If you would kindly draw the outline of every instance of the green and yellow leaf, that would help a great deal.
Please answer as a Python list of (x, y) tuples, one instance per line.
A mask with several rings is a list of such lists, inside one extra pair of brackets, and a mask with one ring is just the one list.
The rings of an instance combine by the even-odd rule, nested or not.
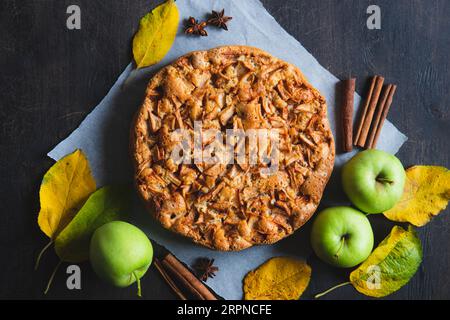
[(311, 267), (304, 262), (296, 259), (285, 257), (278, 257), (270, 259), (260, 266), (255, 270), (248, 273), (244, 279), (244, 296), (245, 300), (298, 300), (307, 287), (311, 277)]
[(428, 223), (433, 217), (437, 215), (446, 208), (450, 199), (450, 172), (446, 167), (432, 166), (415, 166), (406, 170), (406, 178), (404, 193), (401, 199), (394, 208), (384, 212), (385, 217), (393, 221), (404, 222), (408, 222), (416, 226), (422, 226)]
[(151, 11), (141, 19), (139, 29), (133, 40), (133, 54), (136, 65), (138, 69), (156, 64), (163, 59), (170, 49), (175, 39), (178, 30), (179, 18), (178, 8), (173, 0), (168, 0)]
[(116, 220), (121, 220), (126, 217), (130, 208), (130, 191), (123, 187), (106, 186), (92, 194), (74, 218), (58, 236), (55, 241), (55, 249), (57, 254), (61, 260), (69, 262), (78, 263), (88, 259), (90, 238), (95, 230), (104, 224)]
[(422, 259), (422, 248), (420, 240), (414, 230), (411, 226), (406, 230), (396, 225), (390, 233), (371, 254), (366, 261), (350, 274), (350, 281), (357, 290), (365, 295), (373, 297), (383, 297), (392, 294), (409, 282), (420, 266)]
[(73, 218), (89, 196), (96, 188), (96, 184), (91, 172), (87, 158), (81, 150), (76, 151), (57, 161), (48, 171), (44, 176), (40, 188), (39, 196), (40, 198), (40, 210), (38, 218), (38, 223), (42, 231), (53, 241)]

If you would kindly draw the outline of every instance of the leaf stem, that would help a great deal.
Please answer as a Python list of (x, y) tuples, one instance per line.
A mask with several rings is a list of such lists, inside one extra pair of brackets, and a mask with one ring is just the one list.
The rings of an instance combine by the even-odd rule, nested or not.
[(317, 294), (314, 296), (316, 299), (321, 297), (325, 295), (338, 288), (342, 287), (346, 285), (351, 284), (351, 282), (345, 282), (340, 284), (339, 284), (321, 293)]
[(123, 83), (122, 82), (121, 89), (125, 89), (129, 84), (131, 80), (132, 81), (136, 78), (138, 71), (137, 67), (135, 68), (133, 68), (127, 76)]
[(46, 288), (44, 292), (44, 294), (47, 294), (50, 288), (54, 278), (57, 272), (57, 271), (62, 263), (64, 261), (60, 260), (56, 266), (47, 284)]
[(137, 273), (133, 272), (133, 276), (135, 277), (137, 283), (138, 289), (137, 293), (138, 297), (142, 297), (141, 290), (141, 285), (140, 280), (136, 274)]
[(41, 259), (45, 251), (53, 244), (53, 240), (50, 240), (50, 241), (40, 252), (36, 260), (35, 266), (34, 270), (37, 270), (39, 266), (40, 262)]

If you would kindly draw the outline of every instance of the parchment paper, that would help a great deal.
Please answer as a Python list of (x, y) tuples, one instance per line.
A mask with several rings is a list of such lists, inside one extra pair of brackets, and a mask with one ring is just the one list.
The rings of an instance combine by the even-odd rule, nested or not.
[[(224, 8), (227, 15), (231, 15), (233, 19), (230, 23), (228, 32), (212, 28), (208, 29), (209, 37), (197, 38), (184, 35), (182, 23), (173, 47), (161, 63), (141, 71), (135, 72), (127, 79), (132, 69), (131, 64), (125, 69), (107, 95), (70, 136), (55, 147), (48, 155), (57, 160), (79, 147), (87, 154), (98, 185), (127, 182), (131, 181), (132, 174), (128, 150), (129, 129), (132, 117), (142, 101), (146, 84), (154, 72), (181, 55), (194, 50), (206, 49), (229, 44), (249, 45), (261, 48), (278, 57), (299, 67), (314, 86), (327, 97), (329, 117), (337, 142), (340, 136), (336, 136), (336, 111), (340, 107), (336, 93), (337, 78), (320, 65), (314, 57), (295, 39), (284, 30), (264, 8), (258, 0), (184, 0), (176, 2), (182, 18), (193, 16), (201, 19), (213, 9), (217, 10)], [(165, 246), (184, 262), (191, 264), (196, 258), (204, 256), (214, 258), (221, 271), (215, 277), (207, 282), (217, 293), (227, 299), (242, 299), (242, 280), (246, 273), (273, 256), (289, 255), (307, 259), (311, 252), (308, 226), (302, 228), (292, 236), (274, 245), (254, 247), (240, 252), (217, 252), (193, 244), (189, 241), (164, 229), (145, 212), (136, 200), (136, 209), (132, 214), (132, 221), (146, 232), (149, 236)], [(340, 186), (339, 167), (357, 151), (351, 153), (337, 156), (335, 170), (325, 193), (321, 206), (342, 202), (343, 196)], [(386, 122), (381, 133), (379, 148), (394, 154), (398, 151), (407, 138), (390, 123)], [(355, 111), (360, 106), (360, 96), (355, 97)]]

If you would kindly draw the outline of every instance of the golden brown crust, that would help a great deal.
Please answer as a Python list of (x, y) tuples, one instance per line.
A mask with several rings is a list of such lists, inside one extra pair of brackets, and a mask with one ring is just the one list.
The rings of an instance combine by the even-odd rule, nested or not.
[[(291, 234), (308, 220), (317, 208), (334, 164), (334, 140), (328, 123), (326, 102), (323, 96), (311, 86), (297, 68), (268, 54), (260, 49), (242, 46), (227, 46), (204, 51), (191, 52), (159, 71), (149, 82), (143, 104), (137, 113), (132, 127), (130, 144), (135, 171), (135, 179), (137, 190), (148, 208), (155, 206), (154, 217), (166, 228), (188, 237), (197, 243), (219, 250), (241, 250), (256, 244), (266, 244), (273, 243)], [(262, 129), (277, 130), (280, 137), (278, 170), (272, 175), (262, 174), (260, 169), (268, 166), (261, 163), (255, 164), (240, 163), (230, 164), (187, 164), (177, 163), (169, 156), (178, 142), (173, 140), (173, 132), (177, 129), (185, 129), (192, 132), (196, 120), (202, 121), (203, 129), (213, 128), (223, 132), (227, 129)], [(205, 149), (209, 143), (208, 138), (203, 135), (202, 145)]]

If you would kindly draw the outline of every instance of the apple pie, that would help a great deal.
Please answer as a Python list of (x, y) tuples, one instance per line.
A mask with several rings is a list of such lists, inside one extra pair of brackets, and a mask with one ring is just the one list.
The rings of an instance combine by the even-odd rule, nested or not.
[[(148, 84), (144, 101), (137, 113), (132, 127), (130, 144), (137, 190), (152, 215), (166, 228), (189, 238), (195, 242), (213, 249), (229, 251), (241, 250), (257, 244), (271, 244), (291, 234), (310, 218), (318, 206), (333, 168), (335, 154), (333, 137), (328, 123), (326, 102), (321, 93), (310, 85), (298, 68), (256, 48), (244, 46), (226, 46), (204, 51), (196, 51), (181, 57), (155, 74)], [(250, 133), (265, 132), (270, 139), (252, 139)], [(228, 138), (228, 133), (244, 132), (244, 136)], [(236, 160), (238, 146), (242, 157)], [(227, 140), (216, 133), (227, 134)], [(196, 135), (197, 127), (201, 128), (200, 134)]]

